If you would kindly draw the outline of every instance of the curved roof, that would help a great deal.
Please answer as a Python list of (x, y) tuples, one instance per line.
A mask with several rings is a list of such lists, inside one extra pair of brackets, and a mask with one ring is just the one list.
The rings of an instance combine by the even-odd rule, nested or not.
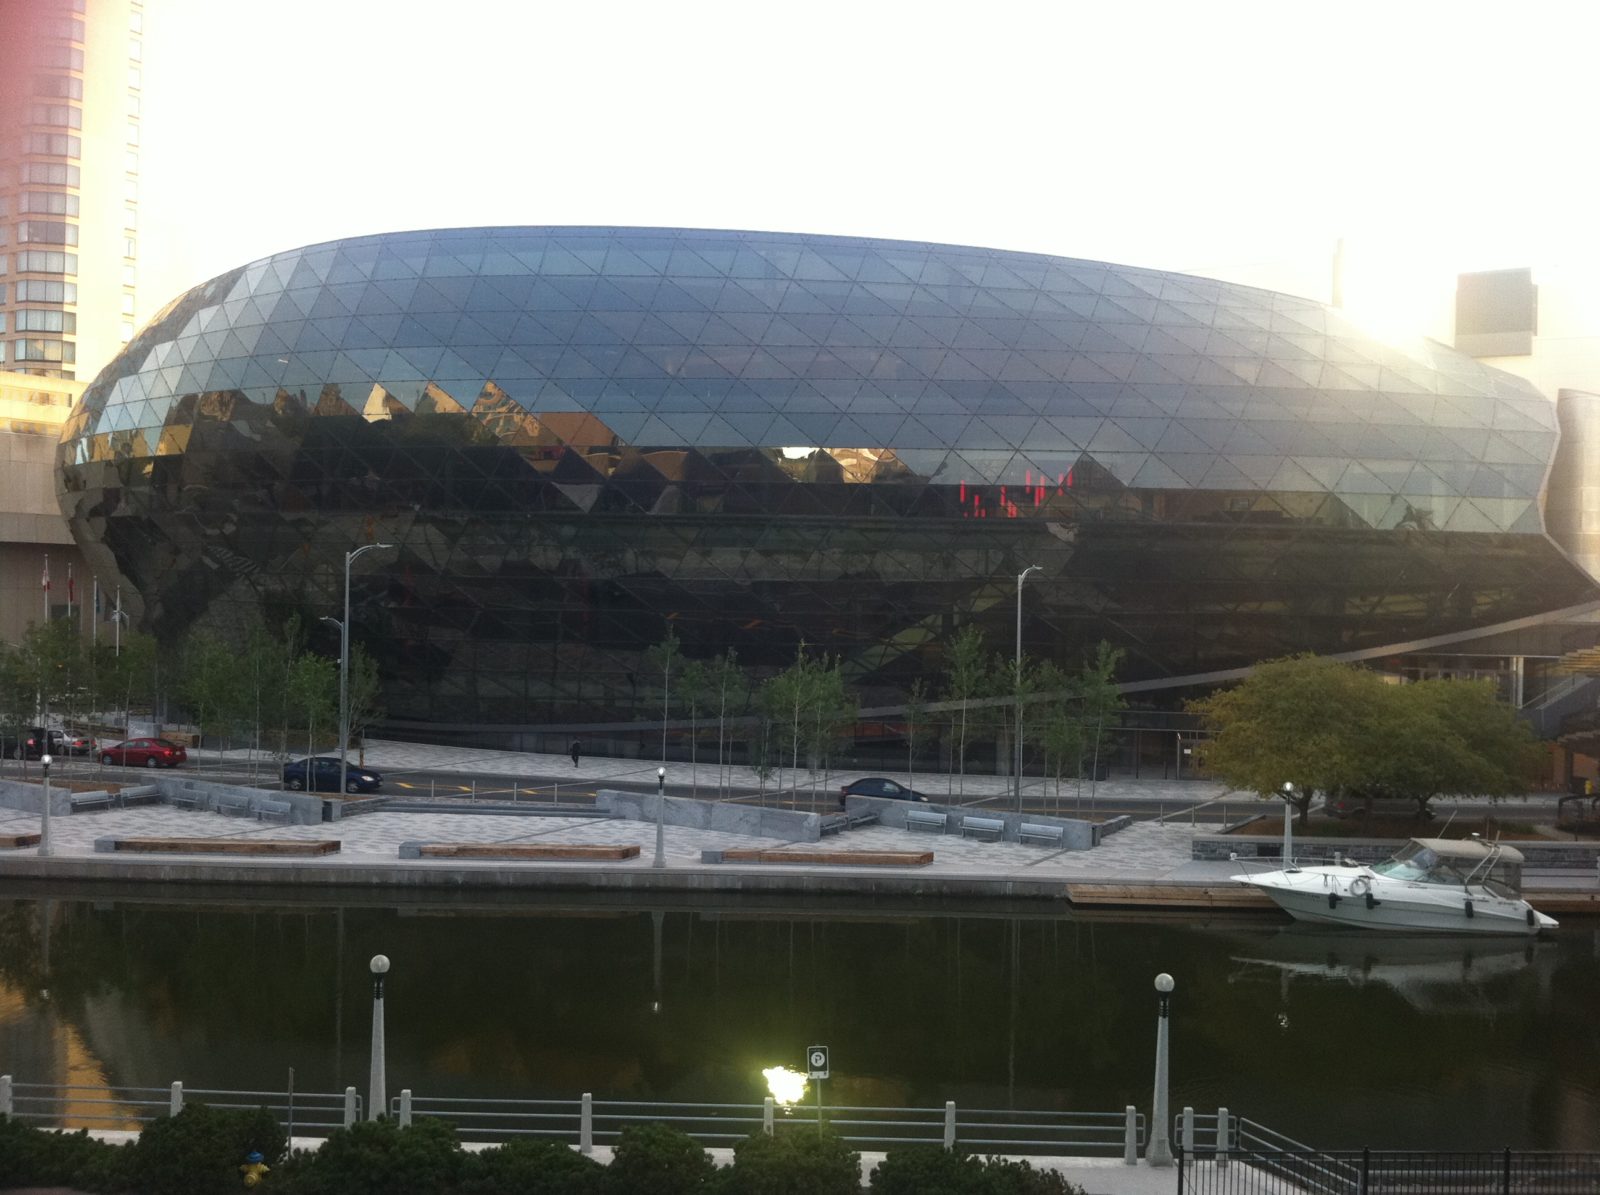
[[(75, 461), (182, 452), (187, 424), (209, 418), (240, 419), (237, 399), (267, 411), (299, 396), (312, 417), (400, 418), (424, 413), (472, 414), (486, 437), (665, 448), (822, 448), (852, 474), (895, 472), (953, 484), (1030, 486), (1089, 467), (1103, 483), (1140, 489), (1335, 494), (1344, 519), (1375, 527), (1542, 531), (1536, 501), (1556, 439), (1553, 407), (1528, 384), (1431, 342), (1394, 346), (1364, 335), (1334, 311), (1306, 299), (1171, 273), (1030, 254), (931, 244), (791, 234), (619, 228), (484, 228), (398, 233), (336, 241), (278, 254), (220, 276), (179, 298), (94, 382), (66, 433)], [(223, 414), (184, 398), (228, 394)]]

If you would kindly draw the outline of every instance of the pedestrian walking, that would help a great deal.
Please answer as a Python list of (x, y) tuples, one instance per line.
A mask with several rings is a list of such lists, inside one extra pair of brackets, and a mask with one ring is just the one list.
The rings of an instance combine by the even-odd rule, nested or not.
[(581, 745), (578, 740), (574, 740), (571, 744), (570, 749), (570, 754), (574, 768), (578, 768), (580, 759)]

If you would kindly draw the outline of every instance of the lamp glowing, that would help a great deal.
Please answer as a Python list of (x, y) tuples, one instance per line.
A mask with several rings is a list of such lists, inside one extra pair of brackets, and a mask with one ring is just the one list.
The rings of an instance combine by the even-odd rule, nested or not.
[(807, 1087), (807, 1075), (780, 1065), (763, 1069), (762, 1073), (767, 1082), (768, 1088), (776, 1104), (786, 1106), (799, 1102), (804, 1095)]

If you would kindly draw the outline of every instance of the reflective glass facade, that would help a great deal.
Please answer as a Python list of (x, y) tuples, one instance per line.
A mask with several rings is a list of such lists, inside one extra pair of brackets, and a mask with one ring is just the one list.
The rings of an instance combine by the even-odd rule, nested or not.
[(461, 724), (651, 717), (659, 696), (640, 653), (672, 628), (693, 656), (735, 647), (746, 664), (782, 667), (799, 643), (840, 654), (868, 704), (893, 702), (916, 675), (942, 675), (944, 647), (963, 624), (978, 623), (999, 652), (1012, 648), (1016, 572), (1038, 563), (1023, 602), (1026, 650), (1074, 666), (1084, 646), (1105, 638), (1127, 650), (1129, 679), (1196, 674), (1298, 650), (1340, 652), (1484, 626), (1591, 599), (1593, 584), (1544, 536), (1538, 496), (1558, 438), (1553, 406), (1529, 385), (1431, 342), (1398, 347), (1363, 336), (1336, 312), (1306, 300), (1203, 279), (1091, 262), (951, 246), (783, 234), (608, 228), (499, 228), (389, 234), (313, 246), (243, 266), (180, 297), (90, 386), (60, 444), (64, 508), (79, 540), (138, 587), (145, 627), (168, 637), (192, 625), (338, 613), (344, 551), (375, 539), (399, 545), (356, 565), (354, 633), (381, 661), (391, 716)]

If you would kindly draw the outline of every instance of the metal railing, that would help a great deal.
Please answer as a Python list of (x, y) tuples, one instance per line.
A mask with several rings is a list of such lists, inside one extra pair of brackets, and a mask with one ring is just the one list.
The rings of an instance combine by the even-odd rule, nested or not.
[(1591, 1195), (1600, 1189), (1600, 1153), (1517, 1151), (1450, 1152), (1373, 1150), (1346, 1151), (1257, 1149), (1246, 1144), (1238, 1150), (1178, 1149), (1178, 1195)]
[(754, 1133), (784, 1123), (816, 1126), (818, 1119), (852, 1147), (882, 1150), (906, 1144), (958, 1145), (982, 1152), (1066, 1156), (1136, 1154), (1145, 1142), (1146, 1118), (1132, 1109), (1117, 1113), (1036, 1111), (1005, 1109), (958, 1109), (953, 1101), (940, 1108), (797, 1105), (780, 1109), (770, 1099), (761, 1104), (682, 1103), (596, 1100), (586, 1093), (578, 1100), (504, 1100), (420, 1097), (407, 1090), (390, 1100), (390, 1112), (403, 1125), (420, 1115), (452, 1122), (463, 1140), (495, 1141), (517, 1136), (538, 1136), (575, 1143), (586, 1152), (597, 1144), (612, 1145), (631, 1124), (665, 1123), (707, 1146), (727, 1146)]
[(16, 1082), (11, 1075), (0, 1075), (0, 1115), (52, 1128), (112, 1130), (135, 1129), (161, 1117), (179, 1113), (187, 1099), (221, 1109), (248, 1110), (263, 1108), (272, 1113), (290, 1136), (305, 1132), (324, 1132), (351, 1125), (363, 1116), (363, 1099), (352, 1086), (339, 1093), (292, 1091), (258, 1091), (186, 1088), (180, 1081), (163, 1088), (62, 1085)]

